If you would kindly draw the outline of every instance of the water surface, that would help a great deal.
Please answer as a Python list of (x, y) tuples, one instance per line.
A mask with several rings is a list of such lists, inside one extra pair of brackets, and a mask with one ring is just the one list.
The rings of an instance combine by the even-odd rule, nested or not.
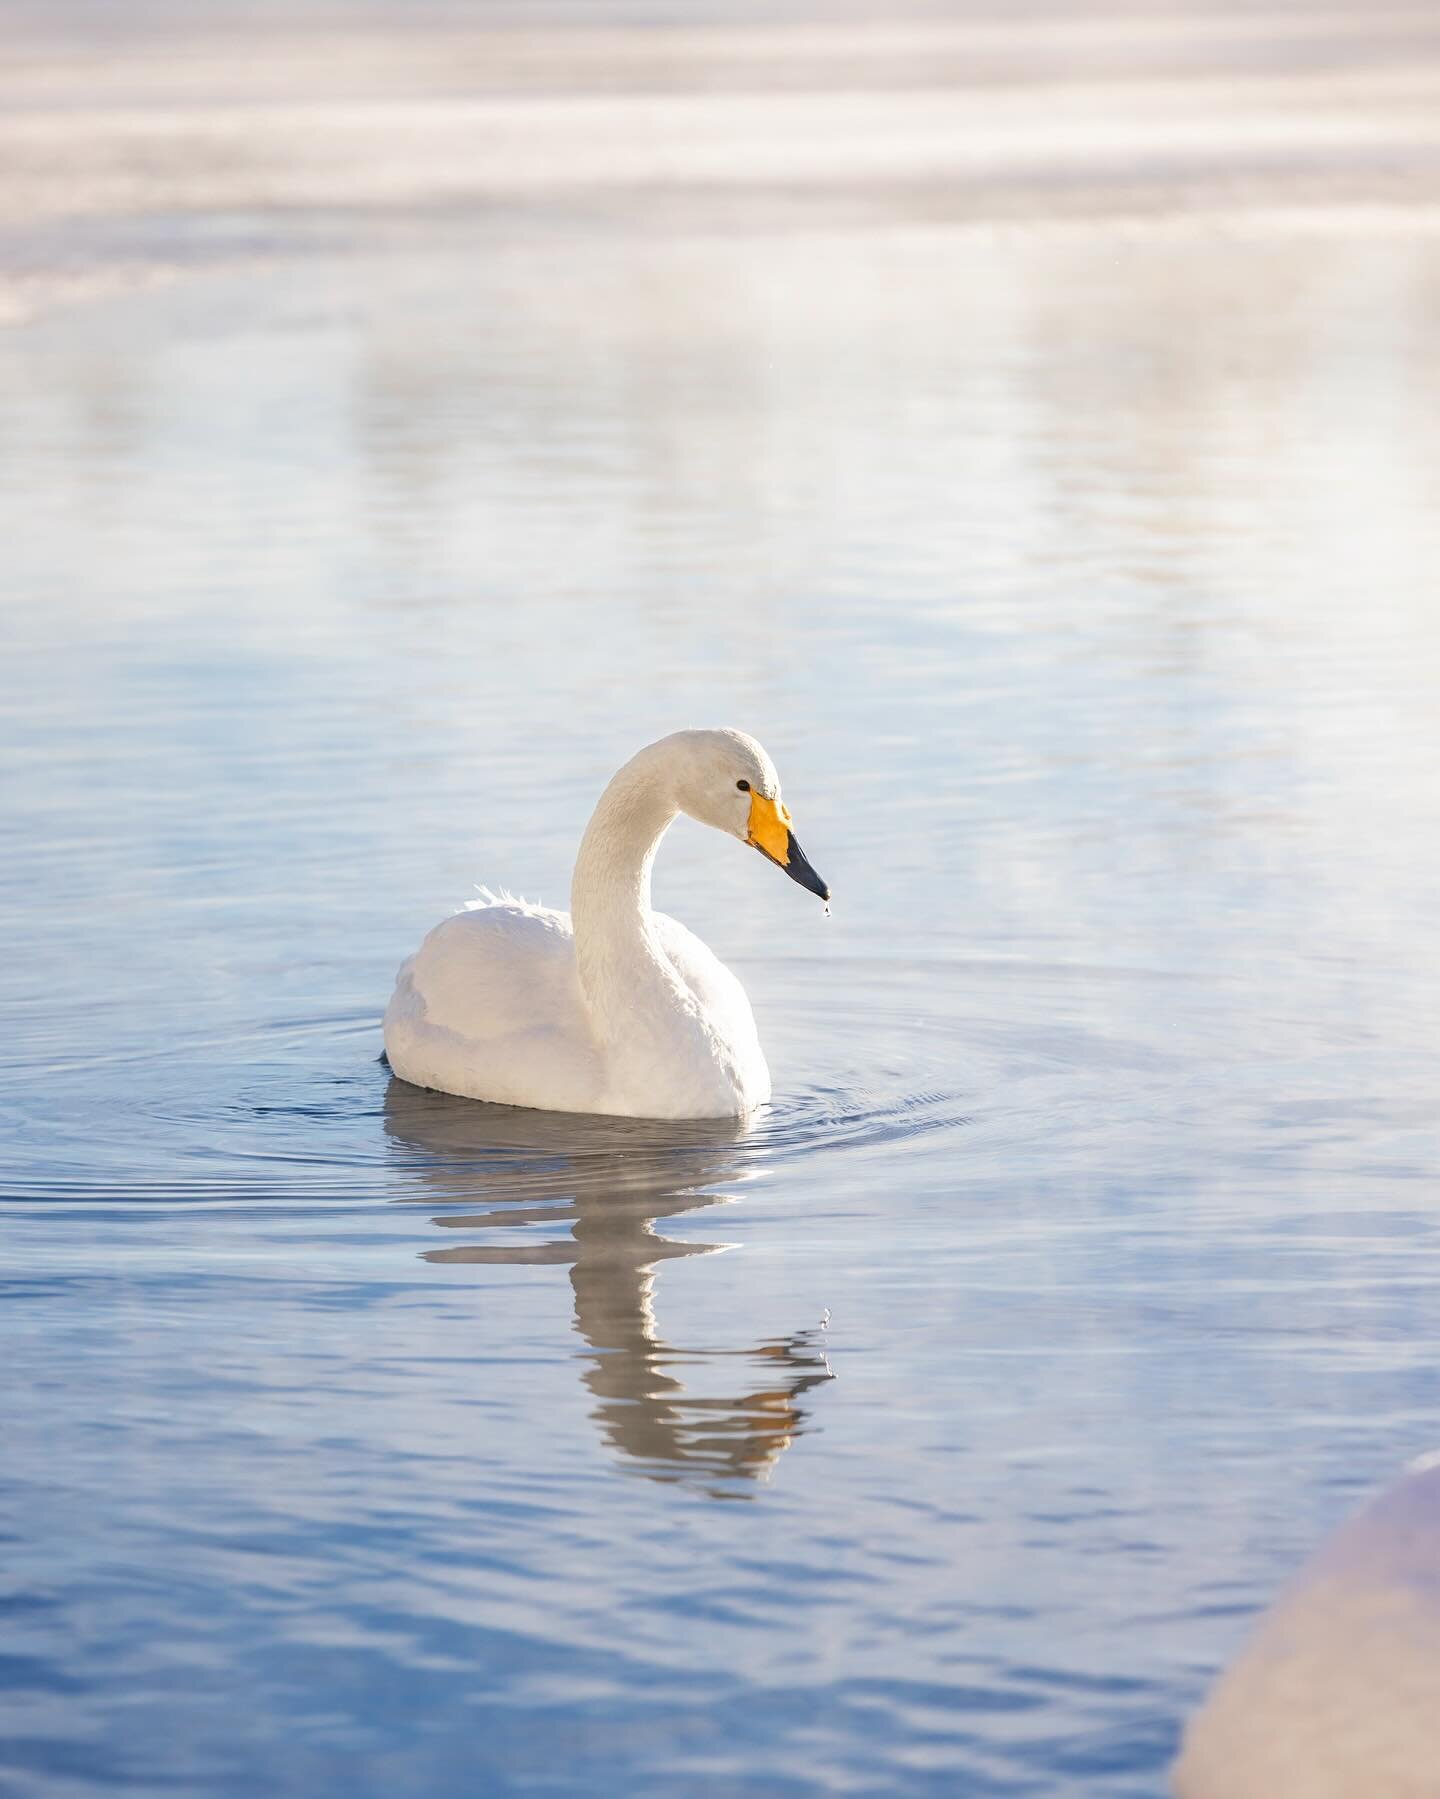
[[(0, 1352), (6, 1365), (1, 1783), (16, 1792), (1156, 1793), (1183, 1717), (1274, 1585), (1355, 1497), (1438, 1438), (1436, 1275), (1440, 553), (1440, 240), (1326, 220), (1279, 238), (1234, 227), (985, 236), (925, 229), (481, 237), (439, 226), (421, 254), (319, 256), (42, 317), (0, 339), (0, 529), (4, 542)], [(661, 851), (656, 890), (746, 981), (776, 1078), (776, 1102), (750, 1131), (527, 1116), (408, 1090), (379, 1061), (378, 1019), (399, 959), (480, 881), (561, 903), (587, 810), (614, 766), (648, 738), (689, 723), (739, 724), (775, 754), (802, 840), (836, 892), (833, 916), (736, 846), (682, 822)]]

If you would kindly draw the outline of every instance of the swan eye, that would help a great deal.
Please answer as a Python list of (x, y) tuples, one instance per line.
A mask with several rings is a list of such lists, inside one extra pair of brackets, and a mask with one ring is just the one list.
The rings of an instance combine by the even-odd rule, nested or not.
[(751, 790), (749, 780), (741, 779), (736, 782), (737, 789), (743, 792), (748, 792)]

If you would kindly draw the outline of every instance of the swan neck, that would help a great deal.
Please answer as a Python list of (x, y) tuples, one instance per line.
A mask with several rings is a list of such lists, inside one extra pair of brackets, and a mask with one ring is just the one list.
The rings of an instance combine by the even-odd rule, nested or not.
[(652, 931), (651, 872), (659, 842), (680, 809), (666, 783), (639, 766), (639, 757), (614, 776), (597, 805), (582, 840), (573, 875), (571, 901), (577, 961), (581, 982), (597, 1022), (633, 1003), (638, 983), (654, 978), (671, 979), (666, 959)]

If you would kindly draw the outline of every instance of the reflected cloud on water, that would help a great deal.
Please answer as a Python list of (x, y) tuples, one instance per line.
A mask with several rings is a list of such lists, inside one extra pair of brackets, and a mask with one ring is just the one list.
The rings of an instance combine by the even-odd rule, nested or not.
[[(479, 1202), (482, 1210), (439, 1214), (431, 1221), (439, 1229), (481, 1238), (424, 1250), (423, 1259), (437, 1265), (569, 1266), (577, 1329), (586, 1345), (581, 1378), (595, 1401), (591, 1414), (605, 1442), (651, 1479), (687, 1484), (717, 1497), (745, 1497), (810, 1423), (804, 1396), (832, 1378), (821, 1322), (782, 1337), (731, 1348), (684, 1349), (661, 1336), (653, 1305), (659, 1264), (669, 1259), (715, 1253), (732, 1245), (666, 1237), (656, 1232), (657, 1222), (729, 1203), (732, 1196), (712, 1189), (745, 1181), (744, 1127), (732, 1121), (657, 1122), (532, 1112), (455, 1099), (414, 1088), (392, 1077), (385, 1097), (384, 1122), (390, 1144), (425, 1190), (416, 1198), (447, 1203)], [(720, 1393), (695, 1391), (703, 1372), (723, 1371)]]

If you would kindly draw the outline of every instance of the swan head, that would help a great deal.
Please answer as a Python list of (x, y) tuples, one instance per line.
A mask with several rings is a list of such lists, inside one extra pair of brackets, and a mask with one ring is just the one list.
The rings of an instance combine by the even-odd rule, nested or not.
[(802, 886), (828, 902), (831, 891), (807, 860), (793, 834), (790, 815), (781, 798), (779, 777), (769, 756), (754, 738), (735, 730), (694, 730), (677, 733), (656, 746), (669, 752), (675, 775), (675, 796), (680, 809), (689, 816), (733, 836), (757, 850)]

